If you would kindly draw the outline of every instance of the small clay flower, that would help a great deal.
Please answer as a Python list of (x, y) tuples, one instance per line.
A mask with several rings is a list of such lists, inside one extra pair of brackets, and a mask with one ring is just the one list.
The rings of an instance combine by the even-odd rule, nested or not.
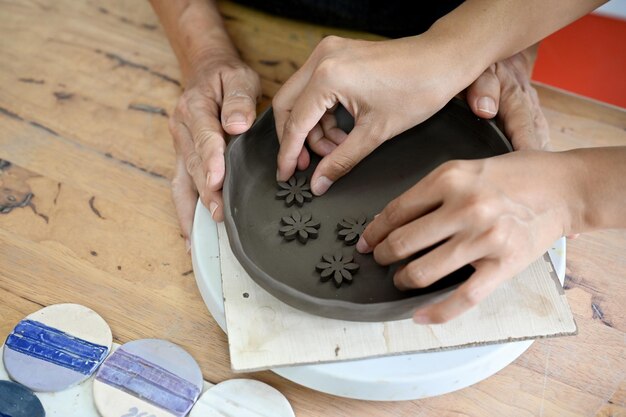
[(343, 255), (341, 251), (334, 254), (324, 254), (322, 257), (322, 262), (320, 262), (316, 265), (316, 269), (320, 272), (320, 277), (323, 282), (333, 279), (336, 286), (339, 288), (344, 281), (348, 283), (352, 283), (353, 275), (359, 270), (359, 265), (353, 262), (353, 256), (349, 255)]
[(313, 196), (310, 190), (310, 186), (308, 185), (306, 177), (302, 176), (293, 176), (286, 182), (278, 182), (279, 191), (276, 194), (276, 198), (280, 199), (284, 199), (287, 206), (292, 206), (294, 203), (301, 207), (302, 207), (305, 201), (307, 202), (312, 200)]
[(363, 215), (356, 219), (349, 217), (345, 217), (339, 222), (337, 226), (339, 230), (338, 235), (340, 239), (344, 241), (347, 245), (352, 245), (356, 244), (359, 238), (363, 232), (366, 226), (367, 221), (367, 217)]
[(312, 215), (308, 213), (303, 214), (298, 211), (294, 211), (288, 216), (282, 217), (281, 222), (284, 225), (280, 227), (279, 232), (286, 240), (290, 241), (297, 238), (301, 243), (305, 244), (308, 239), (313, 239), (317, 238), (319, 232), (320, 224), (318, 221), (312, 220)]

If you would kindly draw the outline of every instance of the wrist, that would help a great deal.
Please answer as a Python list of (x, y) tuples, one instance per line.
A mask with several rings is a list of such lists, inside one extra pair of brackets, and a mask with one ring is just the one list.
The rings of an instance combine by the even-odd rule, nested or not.
[(439, 56), (453, 73), (453, 81), (457, 93), (468, 87), (472, 83), (494, 62), (495, 51), (490, 48), (490, 43), (483, 40), (482, 32), (477, 30), (463, 31), (462, 28), (452, 15), (447, 15), (435, 22), (428, 31), (423, 34), (427, 42), (433, 45)]
[(206, 68), (212, 66), (214, 62), (220, 62), (226, 60), (239, 60), (238, 53), (224, 26), (220, 15), (215, 7), (209, 7), (206, 1), (190, 3), (180, 16), (177, 23), (180, 43), (179, 48), (181, 52), (178, 56), (184, 80), (188, 80), (197, 75)]
[(581, 233), (590, 229), (588, 220), (589, 218), (588, 213), (589, 209), (586, 205), (585, 202), (590, 191), (587, 184), (588, 179), (585, 171), (584, 162), (576, 151), (566, 151), (564, 152), (549, 153), (556, 160), (551, 165), (553, 169), (551, 175), (546, 176), (555, 186), (554, 193), (560, 197), (562, 212), (561, 216), (564, 236)]

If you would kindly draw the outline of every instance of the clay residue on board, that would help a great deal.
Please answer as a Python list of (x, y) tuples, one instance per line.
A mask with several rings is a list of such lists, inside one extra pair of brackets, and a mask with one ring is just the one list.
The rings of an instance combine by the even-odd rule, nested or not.
[(30, 207), (33, 212), (40, 217), (48, 224), (49, 219), (46, 215), (38, 212), (36, 207), (32, 200), (34, 195), (27, 181), (37, 175), (30, 171), (15, 165), (8, 161), (0, 159), (0, 214), (9, 214), (14, 208)]
[(15, 208), (28, 206), (33, 196), (33, 194), (26, 180), (34, 175), (28, 171), (15, 165), (8, 161), (0, 159), (0, 213), (9, 213)]

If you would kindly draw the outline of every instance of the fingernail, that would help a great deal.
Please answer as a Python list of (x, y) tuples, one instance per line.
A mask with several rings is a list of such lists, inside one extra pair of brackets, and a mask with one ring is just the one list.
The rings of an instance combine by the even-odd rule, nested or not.
[(209, 172), (206, 177), (206, 182), (205, 186), (208, 187), (209, 185), (211, 176)]
[(186, 239), (185, 242), (186, 248), (186, 252), (189, 253), (191, 249), (191, 244), (189, 239)]
[(212, 218), (214, 218), (214, 215), (219, 206), (216, 202), (212, 201), (211, 201), (209, 205), (209, 208)]
[(373, 250), (372, 249), (362, 236), (361, 236), (357, 242), (356, 247), (357, 251), (361, 253), (369, 253)]
[(495, 115), (497, 113), (495, 101), (490, 97), (482, 97), (477, 101), (477, 106), (478, 110), (487, 113), (491, 115)]
[(226, 120), (225, 125), (225, 126), (236, 125), (246, 124), (246, 116), (239, 112), (234, 112), (229, 115)]
[(330, 187), (333, 183), (334, 182), (324, 176), (321, 176), (313, 183), (311, 189), (313, 193), (314, 194), (318, 196), (319, 196), (325, 193)]
[(430, 319), (429, 318), (426, 314), (422, 313), (415, 313), (413, 317), (413, 321), (418, 324), (428, 324), (430, 323)]

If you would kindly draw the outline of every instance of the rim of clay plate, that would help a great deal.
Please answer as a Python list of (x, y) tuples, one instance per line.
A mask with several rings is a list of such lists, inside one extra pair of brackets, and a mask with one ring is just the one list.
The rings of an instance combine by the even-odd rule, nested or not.
[[(343, 300), (319, 298), (300, 291), (272, 277), (254, 263), (243, 248), (238, 229), (231, 211), (231, 181), (232, 151), (247, 134), (245, 133), (231, 140), (227, 147), (225, 156), (226, 162), (225, 177), (223, 189), (225, 226), (231, 248), (237, 259), (253, 280), (266, 291), (283, 302), (299, 310), (315, 315), (333, 319), (350, 321), (371, 322), (391, 321), (410, 318), (416, 308), (441, 300), (462, 283), (456, 284), (434, 292), (398, 300), (376, 303), (361, 304)], [(509, 141), (492, 120), (486, 120), (505, 145), (508, 150), (512, 152), (512, 147)], [(258, 118), (255, 123), (260, 123), (266, 118), (272, 116), (272, 108), (268, 107)], [(471, 110), (463, 100), (453, 97), (452, 104)]]

